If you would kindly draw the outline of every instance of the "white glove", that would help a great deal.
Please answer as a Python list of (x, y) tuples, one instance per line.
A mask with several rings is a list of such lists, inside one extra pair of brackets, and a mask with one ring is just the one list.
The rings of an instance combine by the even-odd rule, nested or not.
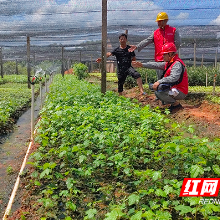
[(176, 97), (179, 93), (179, 92), (176, 88), (172, 88), (168, 93), (168, 95), (170, 95)]

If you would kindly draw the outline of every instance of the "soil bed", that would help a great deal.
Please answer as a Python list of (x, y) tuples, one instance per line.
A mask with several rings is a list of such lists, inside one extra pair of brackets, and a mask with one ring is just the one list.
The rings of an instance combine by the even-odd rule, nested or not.
[[(211, 103), (205, 100), (198, 98), (192, 101), (192, 94), (190, 97), (185, 100), (181, 100), (181, 103), (184, 109), (178, 111), (173, 114), (169, 114), (168, 117), (180, 123), (184, 123), (186, 125), (193, 125), (195, 129), (196, 134), (200, 137), (208, 137), (211, 139), (216, 138), (220, 138), (220, 105), (218, 104)], [(139, 91), (137, 87), (124, 92), (124, 96), (132, 99), (136, 99), (144, 105), (149, 105), (153, 108), (160, 107), (158, 108), (162, 110), (165, 108), (160, 101), (155, 101), (155, 95), (151, 94), (146, 96), (139, 95)]]

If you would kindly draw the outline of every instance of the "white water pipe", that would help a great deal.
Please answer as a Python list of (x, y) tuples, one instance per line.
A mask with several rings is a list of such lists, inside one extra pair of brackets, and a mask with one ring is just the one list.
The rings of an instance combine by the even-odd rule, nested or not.
[(7, 220), (7, 219), (9, 216), (13, 202), (17, 191), (19, 186), (20, 179), (20, 175), (22, 174), (26, 164), (27, 160), (31, 147), (33, 143), (33, 142), (32, 140), (29, 144), (28, 149), (27, 151), (21, 167), (16, 181), (14, 187), (9, 201), (5, 212), (4, 215), (3, 220)]

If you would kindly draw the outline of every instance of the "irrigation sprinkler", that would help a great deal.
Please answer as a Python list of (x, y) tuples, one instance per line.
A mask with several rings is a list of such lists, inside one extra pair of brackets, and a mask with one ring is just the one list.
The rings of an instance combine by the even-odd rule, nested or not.
[(49, 84), (51, 84), (52, 80), (53, 71), (49, 73), (49, 77), (50, 75), (49, 80)]
[(46, 90), (45, 90), (47, 93), (47, 89), (46, 78), (46, 74), (50, 75), (49, 76), (49, 80), (48, 84), (50, 85), (52, 80), (51, 77), (51, 76), (53, 72), (54, 71), (52, 71), (49, 69), (48, 69), (44, 72), (45, 74), (45, 86)]
[(51, 84), (53, 80), (53, 74), (57, 71), (58, 67), (57, 66), (53, 66), (49, 68), (46, 70), (46, 71), (49, 76), (49, 84)]
[(47, 87), (46, 76), (46, 72), (41, 69), (41, 68), (36, 71), (35, 76), (30, 76), (29, 79), (28, 79), (31, 85), (32, 94), (31, 103), (31, 140), (33, 140), (34, 128), (34, 97), (35, 93), (34, 92), (35, 88), (35, 84), (38, 80), (39, 81), (40, 89), (40, 94), (41, 110), (43, 105), (42, 90), (42, 84), (43, 76), (45, 76), (45, 89), (47, 93)]
[(52, 72), (51, 77), (51, 81), (52, 83), (53, 79), (54, 72)]
[(35, 74), (35, 75), (39, 81), (40, 91), (40, 98), (41, 108), (42, 110), (42, 105), (43, 101), (42, 96), (42, 83), (44, 72), (41, 68), (37, 70)]

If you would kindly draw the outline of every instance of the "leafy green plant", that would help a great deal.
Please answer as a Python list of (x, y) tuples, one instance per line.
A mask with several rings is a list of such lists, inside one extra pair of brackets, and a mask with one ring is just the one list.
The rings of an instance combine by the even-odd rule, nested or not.
[[(4, 78), (4, 83), (0, 85), (0, 133), (7, 132), (8, 129), (12, 126), (14, 122), (19, 116), (24, 108), (29, 106), (31, 99), (31, 91), (28, 87), (27, 82), (27, 76), (19, 75), (6, 75)], [(39, 89), (38, 83), (35, 87), (35, 90), (36, 94)]]
[(213, 86), (206, 86), (208, 87), (202, 86), (190, 86), (189, 89), (189, 94), (188, 94), (186, 99), (194, 102), (195, 101), (201, 100), (205, 100), (203, 99), (210, 101), (210, 102), (220, 104), (220, 89), (219, 87), (215, 87), (215, 92), (213, 95)]
[[(189, 84), (191, 86), (206, 86), (206, 75), (207, 77), (207, 82), (208, 86), (213, 86), (214, 75), (215, 76), (216, 74), (216, 86), (219, 85), (220, 85), (220, 77), (219, 72), (217, 68), (209, 67), (204, 67), (187, 67), (187, 69)], [(148, 83), (152, 83), (158, 80), (157, 79), (156, 71), (152, 69), (142, 68), (138, 68), (137, 71), (141, 74), (143, 82), (144, 84), (147, 75), (147, 79)], [(135, 85), (136, 87), (136, 82), (134, 81), (132, 77), (128, 77), (127, 86), (129, 88), (134, 86)]]
[(188, 75), (189, 83), (190, 86), (206, 86), (206, 75), (207, 77), (207, 82), (208, 86), (213, 86), (213, 82), (215, 74), (217, 75), (216, 80), (216, 85), (220, 85), (220, 78), (219, 71), (217, 68), (209, 67), (187, 67), (187, 71)]
[(14, 61), (8, 61), (4, 63), (4, 77), (8, 75), (15, 75), (17, 70), (17, 74), (20, 75), (22, 74), (27, 76), (27, 69), (25, 65), (24, 67), (21, 63), (17, 62), (17, 68), (16, 66), (16, 62)]
[[(117, 82), (118, 80), (116, 73), (106, 73), (106, 81), (111, 82)], [(89, 73), (90, 76), (94, 76), (101, 80), (101, 73)]]
[[(155, 70), (153, 69), (142, 68), (138, 68), (137, 70), (141, 75), (142, 80), (143, 84), (148, 83), (152, 83), (156, 81), (157, 81), (157, 75)], [(134, 79), (130, 76), (128, 76), (126, 80), (124, 85), (125, 85), (126, 88), (131, 88), (135, 86), (137, 86), (136, 80)]]
[(89, 76), (88, 71), (88, 67), (84, 64), (80, 63), (76, 63), (72, 66), (73, 70), (73, 71), (79, 80), (87, 78)]
[(7, 174), (10, 175), (14, 173), (14, 170), (11, 165), (9, 165), (6, 170)]
[[(213, 86), (206, 86), (208, 87), (204, 86), (189, 86), (189, 90), (190, 92), (199, 93), (206, 93), (211, 94), (213, 91)], [(220, 87), (216, 87), (215, 90), (217, 93), (220, 93)]]

